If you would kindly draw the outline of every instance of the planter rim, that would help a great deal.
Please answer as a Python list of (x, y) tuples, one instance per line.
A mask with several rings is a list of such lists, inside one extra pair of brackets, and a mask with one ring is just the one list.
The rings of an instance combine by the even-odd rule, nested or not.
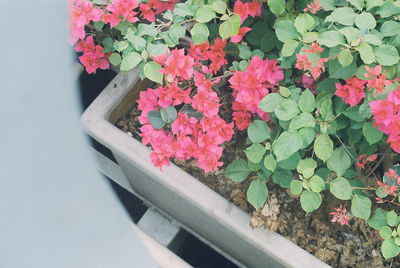
[(183, 197), (214, 218), (218, 222), (232, 231), (277, 262), (286, 267), (331, 267), (282, 236), (265, 229), (252, 229), (249, 225), (251, 216), (173, 164), (168, 167), (164, 167), (162, 172), (152, 164), (149, 157), (150, 149), (116, 127), (109, 120), (113, 111), (128, 93), (133, 85), (139, 81), (139, 70), (135, 68), (126, 74), (120, 73), (113, 79), (82, 115), (81, 120), (84, 129), (89, 135), (112, 151), (118, 151), (124, 158), (135, 162), (147, 173), (155, 177), (165, 186), (175, 191), (178, 195)]

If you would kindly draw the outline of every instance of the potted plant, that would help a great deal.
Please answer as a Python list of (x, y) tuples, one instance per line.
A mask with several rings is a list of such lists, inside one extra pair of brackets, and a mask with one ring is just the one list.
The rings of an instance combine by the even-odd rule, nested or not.
[[(264, 1), (141, 1), (78, 1), (73, 2), (72, 15), (73, 41), (88, 72), (113, 65), (122, 71), (85, 113), (82, 120), (88, 133), (111, 149), (128, 179), (138, 193), (247, 265), (259, 266), (267, 263), (309, 267), (325, 265), (279, 235), (249, 228), (248, 223), (255, 227), (266, 226), (283, 234), (302, 221), (309, 221), (312, 228), (327, 226), (321, 236), (334, 231), (346, 237), (369, 240), (369, 247), (363, 245), (365, 256), (377, 248), (388, 262), (395, 260), (400, 251), (398, 206), (399, 202), (400, 169), (396, 164), (399, 158), (400, 123), (399, 54), (400, 44), (396, 33), (400, 26), (396, 19), (400, 11), (397, 2), (324, 0), (311, 2), (274, 0)], [(210, 174), (219, 180), (242, 187), (241, 199), (231, 192), (228, 196), (245, 210), (253, 211), (251, 217), (169, 162), (173, 159), (178, 166), (190, 161), (185, 169), (192, 173)], [(327, 245), (325, 240), (312, 248), (302, 245), (333, 266), (357, 264), (356, 255), (344, 257), (344, 247)], [(144, 145), (114, 126), (127, 112), (137, 115), (126, 129), (134, 129)], [(295, 211), (297, 221), (286, 220), (281, 208), (288, 207), (277, 196), (297, 204)], [(378, 266), (385, 263), (378, 253), (373, 263)], [(353, 235), (352, 225), (358, 225), (360, 235)], [(337, 223), (338, 227), (330, 227), (324, 221)]]

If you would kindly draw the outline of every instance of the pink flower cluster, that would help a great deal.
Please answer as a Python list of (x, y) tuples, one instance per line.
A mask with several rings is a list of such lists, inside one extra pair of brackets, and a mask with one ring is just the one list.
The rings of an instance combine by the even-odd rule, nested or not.
[(384, 133), (388, 135), (388, 139), (387, 142), (391, 144), (391, 148), (396, 152), (400, 153), (400, 87), (396, 90), (391, 91), (385, 100), (379, 100), (373, 101), (369, 103), (373, 117), (375, 121), (374, 126)]
[(235, 3), (234, 9), (234, 13), (240, 15), (242, 24), (244, 20), (249, 16), (255, 17), (256, 16), (261, 16), (261, 9), (263, 2), (259, 2), (258, 0), (252, 0), (252, 2), (246, 2), (244, 3), (239, 0)]
[(104, 51), (103, 47), (97, 45), (96, 47), (93, 40), (93, 36), (89, 36), (84, 40), (80, 41), (75, 48), (77, 52), (83, 52), (83, 55), (79, 57), (79, 59), (86, 69), (89, 74), (95, 72), (97, 68), (103, 69), (104, 70), (109, 68), (109, 63), (108, 58)]
[[(302, 51), (308, 53), (303, 55), (299, 54), (296, 55), (297, 59), (297, 62), (295, 66), (297, 69), (305, 71), (310, 71), (313, 78), (315, 81), (321, 74), (321, 73), (325, 71), (325, 68), (324, 63), (325, 63), (330, 59), (328, 58), (320, 58), (317, 53), (320, 53), (324, 51), (324, 50), (319, 44), (315, 42), (310, 45), (310, 49), (303, 49)], [(314, 62), (310, 62), (308, 55), (308, 54), (312, 54), (313, 53), (317, 54), (318, 59)]]
[(339, 208), (335, 208), (334, 207), (335, 211), (328, 214), (333, 215), (331, 222), (335, 223), (336, 222), (340, 223), (338, 224), (349, 226), (348, 220), (351, 218), (347, 215), (347, 211), (345, 207), (344, 209), (341, 204)]
[[(224, 50), (227, 43), (227, 41), (220, 38), (216, 38), (211, 46), (208, 41), (198, 45), (191, 44), (191, 48), (189, 51), (189, 55), (194, 58), (197, 65), (201, 68), (202, 72), (207, 73), (212, 73), (216, 74), (217, 72), (223, 65), (229, 63), (225, 58), (226, 54)], [(200, 62), (208, 60), (211, 62), (208, 67)]]
[(231, 36), (231, 42), (237, 44), (235, 43), (239, 43), (241, 41), (245, 34), (251, 30), (251, 28), (247, 27), (243, 27), (239, 28), (238, 34), (234, 36)]
[(126, 20), (132, 23), (139, 21), (138, 15), (140, 10), (140, 16), (154, 23), (156, 15), (168, 9), (173, 9), (178, 0), (159, 1), (155, 0), (150, 0), (146, 3), (141, 3), (138, 6), (138, 0), (123, 0), (105, 1), (101, 7), (96, 7), (93, 3), (88, 0), (70, 0), (70, 14), (71, 44), (77, 43), (76, 47), (76, 51), (85, 53), (79, 59), (86, 68), (88, 73), (93, 73), (98, 68), (105, 69), (109, 69), (108, 58), (103, 49), (100, 45), (94, 46), (92, 35), (86, 38), (85, 27), (92, 21), (94, 22), (101, 21), (113, 28), (121, 22)]
[[(164, 67), (161, 71), (165, 75), (173, 79), (173, 82), (167, 85), (141, 92), (138, 107), (142, 112), (139, 119), (143, 125), (141, 129), (142, 143), (151, 145), (153, 150), (149, 156), (156, 167), (168, 166), (170, 158), (174, 158), (184, 161), (192, 158), (196, 160), (199, 167), (207, 173), (220, 167), (223, 163), (219, 161), (223, 150), (220, 144), (230, 140), (233, 134), (233, 123), (226, 123), (218, 114), (220, 105), (218, 96), (211, 88), (218, 80), (213, 81), (206, 79), (204, 74), (193, 70), (194, 64), (194, 58), (185, 54), (183, 49), (179, 50), (175, 49), (166, 59), (164, 55), (155, 58)], [(149, 122), (147, 115), (150, 111), (158, 111), (171, 105), (175, 107), (190, 106), (202, 115), (201, 119), (189, 117), (187, 113), (180, 111), (171, 125), (159, 130), (155, 129)]]
[(356, 77), (353, 77), (347, 80), (345, 85), (341, 85), (340, 83), (336, 83), (336, 90), (335, 94), (343, 99), (343, 101), (351, 106), (355, 106), (356, 105), (363, 99), (365, 95), (364, 91), (365, 87), (365, 85), (367, 81), (361, 80)]
[(356, 166), (361, 169), (364, 169), (367, 164), (370, 163), (371, 163), (376, 160), (377, 156), (377, 154), (374, 154), (370, 156), (368, 156), (365, 154), (361, 154), (361, 155), (357, 157), (356, 162)]
[(233, 114), (233, 118), (238, 129), (242, 130), (246, 129), (251, 122), (252, 116), (254, 114), (258, 114), (258, 116), (264, 120), (268, 120), (268, 116), (267, 113), (259, 109), (258, 105), (263, 98), (267, 95), (269, 91), (283, 79), (283, 72), (277, 64), (277, 60), (263, 60), (257, 56), (256, 56), (251, 59), (250, 64), (244, 72), (240, 71), (235, 72), (229, 81), (231, 86), (234, 90), (233, 95), (235, 99), (232, 105)]
[(167, 10), (172, 10), (174, 9), (174, 5), (180, 1), (178, 0), (169, 0), (165, 1), (155, 0), (149, 0), (146, 4), (140, 3), (140, 9), (142, 17), (147, 20), (151, 22), (155, 22), (155, 15), (159, 14)]
[(369, 79), (366, 86), (370, 88), (370, 90), (375, 89), (374, 95), (376, 95), (379, 93), (383, 93), (385, 92), (385, 88), (386, 86), (391, 84), (391, 81), (390, 81), (386, 79), (386, 71), (384, 71), (381, 75), (381, 65), (378, 65), (372, 69), (367, 66), (365, 66), (367, 72), (364, 76)]
[(93, 3), (87, 0), (70, 0), (70, 20), (71, 40), (70, 40), (72, 44), (76, 43), (80, 39), (85, 39), (85, 32), (84, 27), (92, 21), (100, 21), (103, 14), (103, 11), (99, 8), (95, 8)]
[(319, 6), (318, 0), (315, 0), (311, 3), (307, 4), (307, 7), (302, 11), (306, 12), (309, 11), (313, 14), (316, 14), (320, 9), (321, 11), (322, 6), (320, 4)]

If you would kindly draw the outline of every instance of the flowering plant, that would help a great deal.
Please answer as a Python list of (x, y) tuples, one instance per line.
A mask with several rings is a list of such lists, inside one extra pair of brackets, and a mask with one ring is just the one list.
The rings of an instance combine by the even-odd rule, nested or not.
[[(273, 183), (290, 190), (292, 195), (299, 196), (302, 209), (308, 214), (319, 208), (323, 202), (321, 192), (328, 193), (345, 202), (329, 214), (333, 216), (332, 221), (344, 225), (350, 224), (347, 205), (351, 199), (350, 213), (355, 217), (366, 220), (371, 227), (377, 229), (384, 240), (381, 251), (387, 260), (400, 254), (400, 218), (395, 211), (400, 204), (400, 167), (395, 165), (400, 153), (400, 59), (399, 55), (400, 41), (399, 2), (379, 0), (316, 0), (312, 1), (276, 0), (263, 1), (191, 0), (179, 2), (175, 0), (156, 1), (118, 0), (74, 0), (71, 5), (71, 22), (72, 40), (88, 73), (92, 73), (98, 68), (105, 69), (112, 65), (126, 71), (138, 66), (142, 78), (147, 77), (158, 85), (141, 92), (138, 107), (140, 114), (142, 142), (152, 146), (151, 161), (158, 167), (167, 166), (172, 157), (183, 161), (193, 159), (207, 174), (221, 167), (222, 144), (231, 139), (235, 131), (246, 131), (248, 137), (244, 157), (239, 157), (227, 166), (225, 176), (237, 182), (243, 182), (253, 174), (247, 193), (247, 199), (257, 211), (267, 201), (268, 185)], [(221, 118), (221, 94), (217, 86), (221, 83), (227, 83), (232, 97), (232, 123)], [(371, 218), (372, 202), (394, 208), (390, 212), (378, 207)]]

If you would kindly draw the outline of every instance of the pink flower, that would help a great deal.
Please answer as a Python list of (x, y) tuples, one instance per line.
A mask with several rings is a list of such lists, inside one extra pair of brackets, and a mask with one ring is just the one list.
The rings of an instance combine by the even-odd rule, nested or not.
[(160, 72), (165, 74), (169, 74), (174, 78), (178, 76), (178, 77), (182, 77), (183, 79), (190, 80), (190, 79), (193, 74), (194, 59), (190, 56), (185, 56), (185, 54), (184, 49), (179, 49), (179, 50), (175, 48), (176, 49), (172, 50), (170, 55), (165, 62), (165, 66), (164, 67)]
[(347, 211), (345, 207), (344, 209), (341, 204), (339, 208), (335, 208), (334, 207), (335, 211), (328, 214), (333, 215), (331, 222), (335, 223), (336, 222), (340, 223), (338, 224), (349, 226), (348, 220), (351, 218), (347, 215), (346, 216)]
[(303, 55), (299, 54), (296, 55), (297, 59), (297, 62), (295, 66), (297, 68), (300, 70), (307, 71), (311, 66), (311, 62), (310, 62), (307, 54)]
[(238, 29), (240, 30), (239, 31), (237, 35), (231, 37), (231, 41), (236, 44), (237, 43), (241, 41), (245, 34), (251, 30), (251, 28), (247, 27), (242, 27)]
[(355, 106), (356, 105), (363, 99), (365, 95), (364, 90), (364, 84), (367, 82), (361, 80), (356, 77), (349, 78), (351, 79), (346, 80), (346, 84), (342, 85), (338, 83), (336, 83), (336, 90), (335, 94), (343, 99), (343, 101), (351, 106)]
[(211, 45), (209, 50), (204, 52), (205, 56), (211, 61), (210, 68), (213, 72), (215, 74), (223, 65), (228, 63), (228, 62), (225, 58), (226, 53), (225, 53), (224, 49), (227, 43), (227, 40), (223, 40), (220, 38), (216, 38), (213, 44)]
[(309, 53), (320, 53), (324, 51), (324, 49), (316, 42), (315, 42), (310, 45), (310, 49), (305, 49), (302, 51)]
[(369, 79), (367, 83), (367, 87), (370, 87), (370, 89), (376, 89), (374, 95), (376, 95), (379, 93), (383, 93), (385, 92), (385, 88), (386, 86), (391, 84), (390, 80), (386, 80), (386, 75), (385, 70), (381, 75), (381, 65), (378, 65), (372, 69), (367, 66), (365, 66), (367, 72), (364, 76)]
[(322, 7), (322, 6), (318, 4), (318, 0), (314, 0), (312, 3), (306, 5), (308, 6), (304, 9), (304, 12), (310, 11), (312, 14), (316, 14)]
[(109, 68), (109, 64), (108, 59), (104, 52), (103, 48), (99, 46), (96, 46), (94, 52), (87, 52), (78, 58), (85, 67), (88, 74), (95, 72), (97, 68), (103, 69), (104, 70)]
[(378, 189), (382, 189), (384, 194), (395, 196), (397, 191), (398, 191), (398, 186), (396, 185), (392, 185), (383, 183), (379, 181), (377, 181), (378, 185), (379, 185)]
[(70, 23), (71, 37), (70, 41), (72, 44), (76, 43), (80, 39), (84, 39), (85, 35), (84, 26), (88, 24), (91, 21), (100, 21), (101, 17), (103, 14), (102, 10), (94, 7), (93, 3), (87, 0), (75, 0), (71, 2), (70, 11)]
[(243, 3), (239, 0), (237, 0), (235, 3), (234, 9), (234, 13), (239, 15), (241, 17), (241, 21), (243, 24), (243, 21), (247, 18), (249, 14), (249, 10), (248, 5), (247, 3)]
[(384, 124), (382, 125), (388, 126), (392, 121), (395, 114), (395, 110), (393, 104), (390, 103), (383, 100), (377, 100), (369, 103), (373, 117), (376, 123), (379, 125)]

